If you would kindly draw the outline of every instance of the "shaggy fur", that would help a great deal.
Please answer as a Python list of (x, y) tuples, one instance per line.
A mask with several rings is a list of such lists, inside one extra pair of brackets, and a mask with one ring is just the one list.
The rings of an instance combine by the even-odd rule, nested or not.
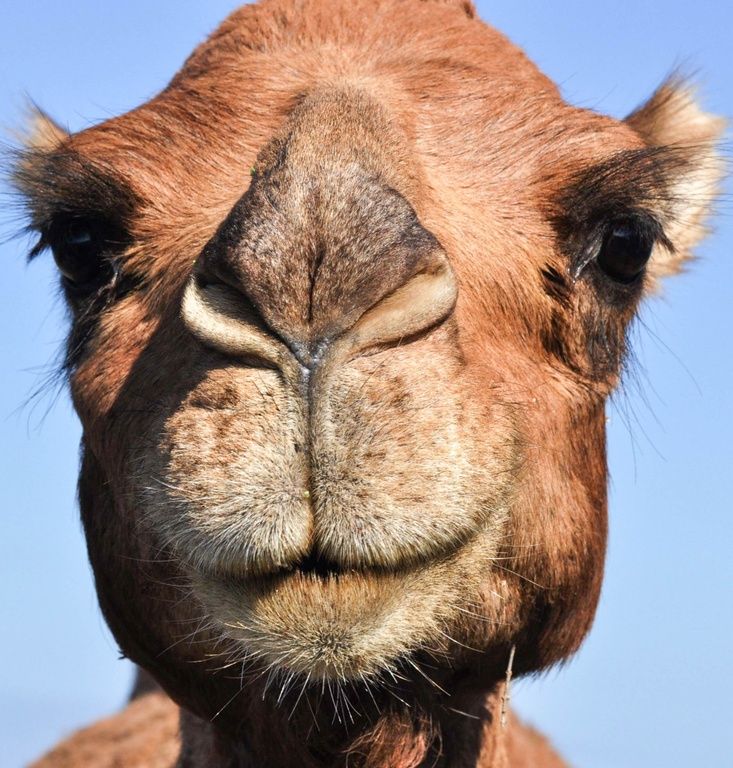
[[(181, 708), (180, 748), (170, 728), (173, 706), (158, 692), (136, 700), (120, 717), (83, 733), (38, 764), (44, 766), (368, 766), (372, 768), (560, 766), (543, 740), (511, 719), (503, 728), (500, 715), (510, 653), (516, 675), (541, 670), (575, 652), (591, 625), (601, 583), (606, 533), (605, 400), (619, 380), (629, 324), (643, 295), (680, 267), (699, 237), (721, 173), (715, 147), (722, 125), (699, 110), (685, 85), (669, 82), (624, 123), (569, 106), (520, 51), (478, 20), (470, 3), (413, 0), (267, 0), (238, 10), (194, 53), (164, 91), (136, 110), (69, 137), (41, 117), (15, 172), (40, 249), (53, 249), (73, 314), (67, 362), (73, 400), (84, 427), (79, 500), (102, 610), (121, 647)], [(598, 256), (616, 227), (631, 227), (654, 251), (637, 278), (620, 282), (602, 268)]]

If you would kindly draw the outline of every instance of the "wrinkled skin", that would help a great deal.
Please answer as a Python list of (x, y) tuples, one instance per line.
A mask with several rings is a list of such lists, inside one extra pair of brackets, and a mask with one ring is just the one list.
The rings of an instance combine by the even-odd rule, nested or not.
[[(68, 357), (71, 389), (84, 429), (80, 500), (102, 610), (122, 648), (184, 708), (182, 765), (340, 765), (350, 754), (350, 765), (552, 765), (513, 724), (509, 747), (497, 747), (501, 687), (512, 647), (515, 674), (541, 669), (574, 653), (591, 624), (601, 583), (606, 532), (605, 401), (621, 375), (627, 329), (639, 302), (661, 276), (674, 272), (696, 241), (719, 174), (714, 148), (720, 124), (698, 110), (683, 86), (668, 84), (624, 123), (565, 105), (553, 84), (503, 38), (477, 20), (466, 4), (390, 0), (343, 4), (273, 0), (237, 11), (188, 61), (164, 92), (133, 112), (67, 138), (43, 124), (16, 173), (36, 227), (64, 270), (74, 321)], [(81, 290), (59, 244), (59, 218), (104, 222), (104, 258), (115, 263), (114, 277)], [(611, 231), (630, 222), (652, 256), (630, 280), (603, 250)]]

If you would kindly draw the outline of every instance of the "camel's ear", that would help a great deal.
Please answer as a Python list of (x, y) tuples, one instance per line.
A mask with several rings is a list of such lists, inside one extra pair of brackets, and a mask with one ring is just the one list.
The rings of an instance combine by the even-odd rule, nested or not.
[(60, 126), (44, 112), (34, 104), (30, 104), (27, 110), (25, 124), (22, 128), (15, 133), (15, 139), (21, 147), (14, 155), (10, 170), (9, 181), (22, 198), (32, 196), (35, 186), (38, 168), (42, 166), (46, 154), (56, 149), (69, 137), (69, 133)]
[(691, 257), (693, 247), (708, 233), (705, 223), (712, 210), (724, 172), (724, 161), (719, 151), (719, 144), (725, 128), (725, 121), (721, 118), (703, 111), (698, 104), (694, 88), (688, 83), (678, 78), (673, 78), (664, 83), (646, 103), (626, 118), (626, 123), (636, 131), (650, 148), (660, 148), (660, 156), (669, 155), (668, 186), (661, 215), (670, 247), (658, 246), (650, 263), (650, 274), (656, 278), (679, 272), (687, 259)]
[(31, 104), (28, 110), (28, 115), (25, 128), (20, 135), (20, 139), (26, 150), (43, 152), (55, 149), (69, 137), (69, 133), (63, 128), (46, 113), (35, 104)]

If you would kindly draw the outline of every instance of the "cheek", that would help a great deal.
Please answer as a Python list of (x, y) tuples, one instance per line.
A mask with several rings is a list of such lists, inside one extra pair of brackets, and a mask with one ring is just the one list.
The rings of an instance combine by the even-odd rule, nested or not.
[(107, 471), (118, 470), (130, 443), (144, 430), (146, 425), (171, 402), (180, 397), (182, 371), (195, 376), (191, 343), (176, 323), (166, 323), (150, 315), (138, 300), (131, 298), (122, 302), (101, 319), (94, 336), (89, 342), (83, 357), (70, 377), (72, 399), (82, 424), (87, 445), (104, 465)]
[(520, 618), (529, 646), (525, 651), (530, 665), (543, 666), (567, 657), (578, 648), (590, 627), (599, 595), (606, 545), (607, 521), (604, 418), (603, 401), (599, 398), (582, 397), (576, 390), (575, 397), (555, 397), (542, 403), (535, 420), (527, 429), (528, 443), (525, 468), (511, 516), (506, 553), (506, 572), (520, 597), (518, 603), (533, 611)]
[[(220, 675), (221, 657), (228, 649), (222, 644), (220, 634), (211, 631), (202, 607), (192, 595), (187, 582), (174, 562), (160, 556), (158, 549), (141, 536), (137, 520), (122, 506), (114, 482), (89, 451), (84, 450), (79, 487), (80, 508), (100, 607), (122, 651), (134, 662), (152, 671), (168, 693), (179, 701), (183, 698), (189, 707), (206, 700), (212, 686), (221, 685), (226, 691), (231, 676)], [(233, 690), (214, 709), (215, 713), (235, 691)], [(191, 676), (196, 678), (195, 686), (191, 686)], [(197, 692), (192, 700), (191, 687)]]
[(150, 318), (140, 303), (131, 299), (122, 302), (100, 318), (92, 336), (88, 340), (82, 357), (71, 377), (71, 388), (74, 404), (86, 429), (90, 429), (99, 421), (108, 417), (125, 395), (128, 382), (135, 375), (139, 365), (145, 361), (146, 350), (154, 337), (158, 323)]
[[(534, 371), (527, 370), (521, 380), (524, 384), (505, 384), (507, 398), (514, 392), (518, 428), (522, 436), (523, 462), (517, 481), (517, 495), (512, 516), (513, 532), (510, 539), (515, 549), (511, 555), (524, 573), (532, 572), (540, 583), (552, 586), (556, 573), (567, 572), (577, 565), (578, 573), (585, 570), (587, 563), (597, 560), (594, 548), (588, 544), (605, 535), (606, 483), (605, 444), (605, 410), (604, 399), (555, 369), (538, 365)], [(567, 575), (557, 575), (557, 581), (564, 581)]]

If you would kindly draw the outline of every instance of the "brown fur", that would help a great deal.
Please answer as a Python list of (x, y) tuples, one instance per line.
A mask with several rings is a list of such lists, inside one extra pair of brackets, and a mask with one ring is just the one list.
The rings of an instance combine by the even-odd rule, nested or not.
[[(67, 361), (72, 395), (84, 427), (80, 501), (102, 611), (124, 652), (152, 675), (182, 709), (181, 766), (560, 766), (542, 740), (512, 721), (504, 731), (499, 716), (502, 682), (512, 646), (518, 675), (545, 668), (575, 652), (592, 622), (602, 577), (606, 530), (605, 400), (622, 373), (627, 328), (644, 293), (679, 266), (700, 234), (721, 171), (714, 148), (721, 127), (678, 84), (668, 83), (624, 124), (565, 104), (552, 84), (506, 39), (477, 20), (470, 4), (390, 0), (349, 2), (269, 0), (237, 11), (189, 59), (164, 92), (134, 111), (67, 138), (44, 122), (17, 165), (16, 178), (43, 246), (57, 247), (58, 218), (101, 217), (109, 231), (113, 278), (90, 295), (66, 285), (74, 317)], [(139, 699), (110, 726), (77, 737), (41, 765), (160, 764), (136, 754), (135, 714), (161, 697)], [(629, 285), (612, 282), (592, 259), (610, 221), (643, 215), (658, 243), (644, 277)], [(83, 762), (88, 743), (99, 743), (98, 762)]]
[(29, 768), (111, 768), (118, 765), (127, 768), (172, 768), (176, 763), (180, 750), (180, 741), (178, 733), (178, 711), (169, 698), (160, 692), (148, 694), (130, 704), (122, 714), (104, 720), (76, 734), (44, 757), (32, 764)]
[[(203, 765), (211, 766), (211, 744), (198, 742), (189, 745), (182, 756), (178, 724), (179, 709), (163, 693), (147, 693), (132, 703), (119, 715), (99, 722), (80, 731), (28, 768), (38, 768), (175, 768), (182, 760), (184, 765), (200, 759)], [(393, 768), (413, 768), (424, 763), (424, 755), (431, 747), (426, 738), (431, 732), (430, 724), (416, 731), (412, 722), (407, 719), (403, 722), (378, 722), (371, 732), (351, 746), (349, 753), (351, 764), (389, 766)], [(505, 730), (488, 727), (484, 729), (483, 752), (490, 757), (492, 766), (519, 768), (561, 768), (565, 766), (541, 736), (512, 717)]]

